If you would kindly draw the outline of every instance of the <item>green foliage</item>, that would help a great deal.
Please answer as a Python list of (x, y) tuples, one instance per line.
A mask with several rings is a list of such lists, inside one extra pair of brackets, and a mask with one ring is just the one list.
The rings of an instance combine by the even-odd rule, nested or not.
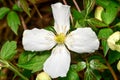
[(103, 23), (105, 22), (102, 22), (97, 19), (93, 18), (87, 20), (90, 25), (91, 23), (91, 26), (95, 26), (100, 28), (103, 27), (107, 27), (107, 24)]
[(79, 62), (76, 64), (71, 65), (71, 69), (77, 71), (78, 72), (84, 70), (86, 67), (86, 62), (82, 61), (80, 62)]
[(11, 60), (14, 56), (16, 53), (16, 51), (17, 45), (15, 41), (7, 41), (2, 47), (0, 53), (0, 58), (4, 59), (5, 60)]
[(110, 24), (112, 21), (113, 23), (113, 21), (117, 15), (118, 11), (118, 4), (114, 3), (116, 2), (111, 1), (104, 9), (104, 11), (102, 13), (102, 17), (103, 21), (107, 24)]
[(120, 59), (120, 53), (116, 51), (110, 51), (109, 55), (108, 56), (108, 60), (110, 64), (114, 64), (113, 63)]
[(67, 77), (60, 78), (57, 80), (80, 80), (78, 75), (77, 72), (71, 69), (69, 69), (67, 76)]
[(20, 20), (18, 14), (14, 11), (10, 11), (7, 16), (7, 22), (9, 26), (16, 35), (17, 35), (18, 28), (20, 24)]
[(10, 11), (10, 9), (6, 7), (1, 7), (0, 10), (0, 19), (3, 19), (6, 14)]
[(96, 59), (97, 60), (92, 60), (90, 61), (90, 65), (91, 69), (101, 70), (106, 69), (107, 69), (107, 66), (106, 66), (100, 62), (100, 61)]
[(22, 8), (21, 8), (16, 4), (14, 4), (12, 8), (12, 10), (22, 12), (23, 11)]
[(20, 0), (21, 7), (22, 7), (25, 12), (26, 12), (29, 17), (31, 17), (30, 13), (29, 6), (26, 0)]
[[(19, 60), (18, 66), (25, 69), (32, 70), (32, 73), (34, 73), (34, 72), (42, 70), (43, 66), (44, 63), (49, 56), (50, 55), (49, 52), (41, 52), (39, 55), (35, 53), (29, 52), (25, 52), (21, 54)], [(29, 54), (30, 54), (30, 55), (29, 56)], [(23, 60), (22, 61), (22, 59), (23, 59)]]
[(108, 28), (105, 28), (100, 30), (98, 35), (99, 39), (101, 39), (103, 49), (104, 55), (105, 56), (106, 56), (109, 49), (108, 45), (107, 44), (107, 38), (113, 33), (112, 29)]

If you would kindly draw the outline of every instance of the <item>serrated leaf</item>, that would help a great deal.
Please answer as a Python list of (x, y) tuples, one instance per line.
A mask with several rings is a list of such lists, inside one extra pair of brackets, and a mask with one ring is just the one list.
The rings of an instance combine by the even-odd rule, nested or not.
[(100, 20), (93, 18), (89, 19), (87, 21), (94, 26), (102, 28), (100, 27), (107, 27), (108, 25), (103, 22), (100, 21)]
[(62, 78), (63, 77), (59, 78), (57, 79), (59, 80), (80, 80), (78, 75), (77, 72), (73, 71), (75, 70), (70, 69), (67, 74), (67, 76)]
[(116, 61), (120, 59), (120, 53), (116, 51), (110, 51), (109, 55), (108, 56), (108, 61), (111, 65), (112, 64)]
[(7, 41), (2, 47), (1, 51), (0, 52), (0, 58), (7, 60), (9, 60), (13, 58), (16, 53), (16, 51), (17, 45), (15, 41)]
[(43, 66), (44, 63), (49, 56), (50, 55), (49, 52), (43, 52), (39, 55), (35, 55), (37, 56), (31, 57), (33, 58), (29, 60), (29, 61), (22, 64), (18, 64), (18, 66), (25, 69), (32, 70), (32, 73), (34, 73), (34, 72), (42, 70)]
[(21, 12), (24, 10), (16, 4), (14, 4), (12, 8), (13, 10)]
[(0, 7), (0, 19), (4, 19), (3, 18), (10, 10), (10, 9), (6, 7), (2, 7), (1, 9)]
[(85, 12), (83, 11), (80, 12), (74, 9), (72, 11), (72, 14), (74, 18), (74, 20), (84, 19), (84, 18), (85, 14), (84, 16)]
[(101, 16), (103, 21), (107, 24), (108, 24), (112, 23), (116, 16), (117, 16), (118, 10), (118, 6), (115, 2), (111, 1), (107, 7), (105, 7), (105, 9), (103, 11)]
[(31, 17), (29, 9), (29, 6), (26, 0), (20, 0), (20, 4), (24, 11), (27, 13), (29, 17)]
[(76, 64), (71, 65), (71, 69), (77, 71), (78, 72), (84, 70), (86, 67), (86, 62), (82, 61), (80, 62), (79, 62)]
[(87, 68), (85, 72), (84, 80), (97, 80), (97, 79), (95, 75), (91, 69), (89, 68)]
[(78, 69), (76, 70), (80, 71), (85, 69), (86, 67), (86, 62), (82, 61), (80, 62), (78, 62), (77, 65)]
[(101, 70), (101, 71), (108, 68), (107, 67), (107, 66), (103, 64), (98, 60), (97, 59), (95, 60), (91, 60), (90, 63), (90, 68), (94, 70), (94, 69), (97, 70)]
[(112, 29), (108, 28), (103, 28), (105, 29), (101, 29), (98, 34), (98, 37), (103, 40), (101, 41), (102, 43), (103, 50), (104, 54), (104, 56), (106, 56), (109, 49), (108, 45), (107, 44), (107, 38), (113, 33)]
[(16, 35), (17, 35), (18, 28), (20, 24), (20, 20), (16, 12), (12, 11), (8, 13), (7, 18), (7, 22), (9, 26)]
[(36, 52), (24, 51), (20, 56), (18, 62), (18, 64), (23, 64), (30, 61), (36, 54)]

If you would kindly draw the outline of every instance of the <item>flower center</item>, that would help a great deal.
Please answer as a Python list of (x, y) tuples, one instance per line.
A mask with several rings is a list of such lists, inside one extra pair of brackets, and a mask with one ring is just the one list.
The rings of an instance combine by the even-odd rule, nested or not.
[(61, 33), (55, 36), (55, 41), (59, 44), (63, 44), (65, 40), (65, 34)]

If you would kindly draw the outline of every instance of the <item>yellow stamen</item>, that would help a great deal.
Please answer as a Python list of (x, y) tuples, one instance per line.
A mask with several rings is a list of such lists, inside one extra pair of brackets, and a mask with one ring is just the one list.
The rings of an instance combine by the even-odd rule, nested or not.
[(55, 36), (55, 41), (59, 44), (63, 44), (65, 40), (65, 34), (61, 33)]

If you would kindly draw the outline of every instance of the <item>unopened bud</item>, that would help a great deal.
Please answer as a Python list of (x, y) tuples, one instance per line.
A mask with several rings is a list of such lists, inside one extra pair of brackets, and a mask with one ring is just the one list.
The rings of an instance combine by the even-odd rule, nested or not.
[(119, 59), (117, 66), (118, 71), (120, 71), (120, 61)]
[(107, 42), (110, 49), (115, 50), (119, 52), (120, 52), (120, 32), (118, 31), (114, 33), (107, 39)]
[(50, 76), (46, 73), (44, 72), (42, 72), (38, 74), (36, 78), (36, 80), (51, 80)]
[(103, 10), (104, 10), (103, 7), (99, 6), (98, 6), (95, 11), (95, 18), (101, 21), (102, 21), (101, 15)]

